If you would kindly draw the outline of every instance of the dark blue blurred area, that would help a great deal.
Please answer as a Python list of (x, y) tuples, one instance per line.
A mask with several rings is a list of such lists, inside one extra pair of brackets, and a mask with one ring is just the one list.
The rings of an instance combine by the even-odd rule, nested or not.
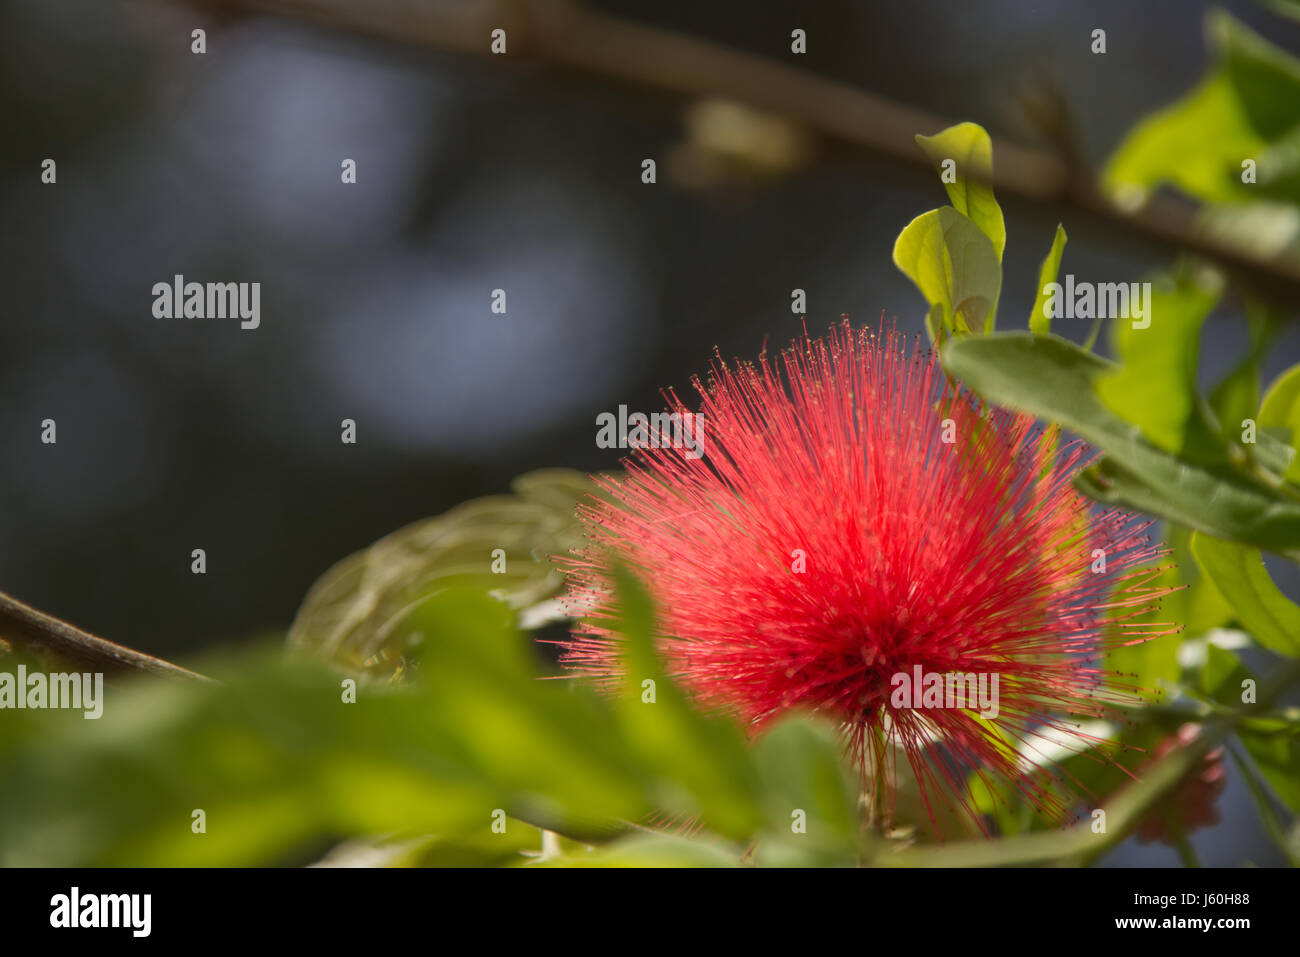
[[(800, 332), (789, 293), (807, 289), (809, 330), (818, 331), (845, 314), (867, 324), (887, 317), (919, 332), (924, 301), (890, 261), (895, 235), (914, 216), (945, 201), (934, 175), (919, 167), (830, 146), (805, 166), (769, 180), (692, 189), (663, 172), (684, 136), (684, 101), (519, 58), (457, 55), (391, 45), (262, 17), (219, 20), (171, 4), (62, 0), (0, 2), (0, 200), (4, 315), (0, 320), (0, 589), (111, 639), (172, 658), (288, 624), (308, 585), (334, 561), (401, 525), (476, 495), (505, 490), (512, 475), (543, 466), (615, 468), (619, 453), (595, 447), (595, 416), (606, 409), (657, 409), (661, 387), (688, 388), (714, 352), (749, 357)], [(1077, 119), (1087, 160), (1097, 166), (1137, 120), (1191, 88), (1206, 64), (1202, 2), (917, 0), (905, 4), (618, 1), (593, 6), (785, 61), (792, 27), (808, 30), (810, 51), (797, 65), (953, 120), (972, 119), (1013, 140), (1033, 137), (1016, 97), (1046, 77), (1060, 86)], [(1169, 253), (1098, 222), (1003, 195), (1008, 228), (1001, 324), (1024, 327), (1040, 262), (1062, 217), (1070, 234), (1065, 268), (1082, 278), (1131, 281), (1171, 261)], [(236, 322), (155, 320), (150, 287), (179, 273), (193, 280), (262, 283), (261, 328), (242, 332)], [(1236, 776), (1222, 806), (1245, 829), (1221, 828), (1197, 841), (1208, 863), (1275, 860)], [(1244, 325), (1229, 305), (1208, 325), (1201, 372), (1207, 384), (1231, 369), (1245, 344)], [(1300, 27), (1243, 1), (1223, 5), (1281, 45), (1300, 52)], [(1300, 358), (1300, 338), (1293, 329), (1271, 356), (1265, 380)], [(1124, 848), (1113, 864), (1172, 864), (1175, 857)], [(1109, 53), (1092, 56), (1087, 37), (1099, 25), (1108, 31)], [(641, 183), (642, 158), (660, 158), (659, 183)], [(190, 29), (208, 29), (208, 53), (190, 54)], [(207, 549), (208, 574), (190, 575), (190, 551)], [(58, 421), (58, 445), (39, 443), (42, 419)], [(58, 185), (41, 185), (40, 162), (57, 159)], [(339, 442), (341, 419), (357, 420), (358, 444)], [(340, 184), (342, 159), (356, 159), (358, 184)], [(494, 288), (508, 292), (507, 315), (489, 311)]]

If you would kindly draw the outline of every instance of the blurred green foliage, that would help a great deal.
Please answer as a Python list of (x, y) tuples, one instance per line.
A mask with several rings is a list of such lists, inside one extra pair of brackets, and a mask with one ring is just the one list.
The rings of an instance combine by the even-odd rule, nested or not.
[[(78, 712), (22, 711), (0, 724), (0, 863), (7, 865), (238, 865), (300, 862), (342, 838), (382, 835), (386, 842), (416, 841), (397, 857), (406, 863), (523, 864), (540, 859), (525, 854), (521, 834), (540, 852), (539, 827), (567, 835), (567, 853), (543, 863), (726, 861), (737, 864), (756, 834), (789, 831), (794, 801), (806, 805), (808, 841), (780, 845), (783, 864), (855, 860), (854, 793), (844, 777), (835, 735), (808, 718), (790, 718), (751, 751), (733, 722), (694, 711), (660, 669), (653, 649), (650, 602), (637, 582), (623, 579), (623, 624), (629, 651), (629, 687), (607, 699), (581, 683), (538, 680), (527, 644), (505, 603), (465, 586), (441, 588), (404, 617), (399, 630), (417, 637), (418, 664), (401, 683), (355, 685), (355, 680), (307, 658), (260, 649), (211, 664), (211, 685), (142, 680), (110, 696), (100, 720), (86, 721)], [(637, 823), (653, 814), (690, 822), (708, 833), (703, 845), (638, 833)], [(642, 681), (656, 682), (654, 703), (644, 703)], [(206, 817), (203, 834), (191, 829), (196, 809)], [(797, 756), (774, 765), (771, 754)], [(584, 860), (600, 844), (602, 857)]]

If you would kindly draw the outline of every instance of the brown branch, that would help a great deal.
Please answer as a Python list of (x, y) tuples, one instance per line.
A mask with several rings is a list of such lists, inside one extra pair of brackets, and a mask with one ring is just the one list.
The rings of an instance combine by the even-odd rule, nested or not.
[[(811, 73), (701, 39), (586, 10), (568, 0), (491, 0), (480, 2), (407, 3), (348, 0), (161, 0), (222, 15), (267, 14), (397, 43), (470, 54), (489, 55), (490, 32), (499, 27), (507, 31), (509, 53), (691, 98), (710, 96), (726, 97), (783, 116), (830, 139), (920, 166), (930, 164), (913, 141), (916, 133), (933, 133), (951, 124), (949, 120)], [(1093, 178), (1054, 153), (994, 139), (994, 188), (1034, 202), (1055, 204), (1127, 230), (1150, 243), (1212, 259), (1259, 292), (1291, 305), (1300, 286), (1300, 259), (1283, 256), (1264, 257), (1199, 229), (1196, 205), (1157, 195), (1138, 211), (1123, 211), (1097, 192)]]
[(27, 605), (0, 591), (0, 638), (78, 666), (114, 673), (137, 671), (161, 676), (206, 681), (210, 679), (169, 662), (117, 644), (84, 631)]

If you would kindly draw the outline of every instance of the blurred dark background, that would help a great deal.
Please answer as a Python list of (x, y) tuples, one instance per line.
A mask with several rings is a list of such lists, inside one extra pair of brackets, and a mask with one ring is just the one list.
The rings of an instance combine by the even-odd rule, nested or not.
[[(101, 635), (169, 658), (287, 626), (308, 585), (334, 561), (403, 524), (507, 486), (512, 476), (536, 467), (614, 468), (620, 453), (594, 445), (598, 412), (659, 407), (658, 391), (705, 370), (713, 349), (748, 357), (799, 332), (789, 293), (807, 290), (809, 329), (820, 331), (843, 314), (874, 324), (882, 314), (919, 331), (924, 300), (890, 262), (894, 237), (913, 216), (947, 201), (930, 170), (826, 143), (805, 163), (776, 175), (693, 176), (681, 161), (692, 101), (518, 56), (469, 55), (388, 43), (268, 17), (219, 15), (177, 4), (91, 0), (4, 0), (0, 5), (0, 244), (0, 589)], [(1204, 4), (1185, 0), (913, 0), (907, 4), (618, 1), (588, 6), (769, 57), (956, 121), (969, 119), (1010, 140), (1035, 141), (1020, 96), (1050, 83), (1060, 87), (1078, 125), (1084, 158), (1097, 167), (1135, 121), (1190, 89), (1205, 68)], [(1000, 324), (1024, 327), (1039, 267), (1060, 218), (1071, 235), (1063, 270), (1097, 281), (1137, 280), (1173, 255), (1092, 218), (1000, 195), (1009, 226)], [(154, 319), (151, 286), (178, 273), (195, 280), (262, 283), (261, 328), (242, 332), (235, 321)], [(1232, 368), (1246, 338), (1232, 302), (1208, 324), (1201, 373), (1208, 383)], [(1284, 47), (1300, 52), (1300, 29), (1245, 1), (1221, 4)], [(1254, 832), (1224, 837), (1225, 862), (1271, 853)], [(1264, 381), (1300, 357), (1294, 329), (1272, 354)], [(808, 54), (790, 55), (790, 30), (808, 31)], [(58, 445), (39, 443), (43, 418), (57, 419)], [(208, 574), (190, 574), (190, 551), (207, 549)], [(58, 160), (57, 186), (39, 182), (43, 158)], [(358, 444), (340, 443), (340, 419), (357, 420)], [(658, 184), (640, 182), (643, 158), (658, 159)], [(342, 159), (357, 160), (358, 184), (340, 184)], [(1093, 28), (1107, 29), (1107, 55), (1089, 52)], [(207, 29), (207, 54), (190, 53), (193, 28)], [(490, 313), (495, 288), (508, 291), (508, 315)], [(1120, 863), (1174, 863), (1164, 849)]]

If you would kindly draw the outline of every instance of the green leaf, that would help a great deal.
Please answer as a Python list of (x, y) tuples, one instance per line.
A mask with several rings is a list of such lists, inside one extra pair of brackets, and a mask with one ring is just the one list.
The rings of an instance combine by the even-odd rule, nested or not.
[(1104, 317), (1098, 316), (1094, 321), (1088, 335), (1082, 345), (1084, 350), (1089, 352), (1093, 351), (1104, 321)]
[[(1262, 302), (1250, 301), (1247, 305), (1247, 320), (1251, 345), (1244, 359), (1211, 392), (1210, 403), (1226, 437), (1240, 445), (1240, 438), (1246, 420), (1254, 418), (1260, 406), (1259, 369), (1267, 351), (1282, 329), (1282, 317), (1279, 311)], [(1277, 472), (1285, 472), (1287, 466), (1283, 465)]]
[(1240, 756), (1235, 748), (1228, 749), (1250, 791), (1260, 815), (1260, 819), (1269, 835), (1286, 855), (1291, 867), (1300, 866), (1300, 847), (1296, 846), (1290, 837), (1265, 783), (1261, 778), (1259, 772), (1249, 760)]
[(928, 310), (925, 320), (925, 327), (929, 338), (932, 343), (941, 343), (947, 339), (947, 331), (944, 325), (945, 306), (941, 303), (936, 303)]
[[(490, 496), (463, 503), (444, 514), (406, 526), (335, 564), (311, 587), (289, 631), (289, 642), (295, 648), (306, 649), (351, 670), (387, 678), (409, 652), (396, 639), (395, 626), (414, 605), (446, 588), (466, 585), (497, 596), (519, 612), (558, 594), (565, 579), (551, 557), (566, 553), (583, 542), (575, 512), (578, 501), (595, 492), (594, 483), (580, 473), (555, 468), (517, 477), (513, 495)], [(504, 552), (504, 571), (493, 572), (497, 548)]]
[(1225, 435), (1230, 435), (1234, 430), (1241, 435), (1244, 420), (1252, 418), (1259, 406), (1259, 392), (1258, 357), (1252, 354), (1241, 362), (1215, 386), (1209, 397), (1209, 404), (1216, 418), (1221, 424)]
[[(1214, 10), (1206, 20), (1215, 65), (1197, 87), (1183, 99), (1149, 117), (1132, 130), (1114, 154), (1103, 173), (1103, 185), (1123, 203), (1141, 202), (1158, 185), (1170, 183), (1191, 195), (1210, 202), (1247, 202), (1273, 197), (1294, 204), (1300, 201), (1300, 159), (1293, 144), (1298, 131), (1295, 103), (1300, 101), (1300, 61), (1268, 42), (1225, 13)], [(1242, 183), (1243, 160), (1255, 160), (1257, 183)]]
[(1250, 477), (1223, 467), (1207, 468), (1180, 460), (1144, 442), (1135, 426), (1123, 421), (1099, 401), (1092, 388), (1098, 377), (1113, 370), (1113, 364), (1055, 336), (1010, 332), (993, 336), (953, 339), (942, 351), (944, 366), (986, 399), (1058, 423), (1107, 453), (1104, 459), (1075, 482), (1082, 490), (1100, 501), (1127, 505), (1223, 538), (1233, 539), (1291, 556), (1300, 556), (1300, 504)]
[(755, 758), (763, 783), (763, 799), (767, 826), (757, 848), (758, 863), (778, 866), (851, 865), (855, 863), (860, 824), (854, 781), (843, 758), (844, 742), (834, 727), (805, 717), (787, 717), (767, 731), (755, 746)]
[(1040, 268), (1037, 293), (1033, 309), (1029, 318), (1029, 327), (1032, 331), (1045, 334), (1050, 332), (1051, 319), (1044, 309), (1049, 297), (1046, 290), (1049, 285), (1056, 282), (1064, 250), (1068, 237), (1062, 225), (1058, 223), (1052, 245), (1047, 256), (1043, 261)]
[(1251, 125), (1261, 136), (1270, 141), (1295, 131), (1300, 119), (1296, 113), (1295, 104), (1300, 101), (1300, 59), (1269, 42), (1224, 11), (1212, 10), (1207, 16), (1207, 33), (1241, 100), (1241, 105)]
[[(1218, 537), (1244, 541), (1300, 561), (1300, 550), (1296, 545), (1298, 513), (1293, 503), (1263, 490), (1248, 480), (1227, 471), (1215, 472), (1200, 469), (1174, 459), (1151, 460), (1141, 475), (1123, 466), (1112, 456), (1103, 456), (1097, 463), (1077, 475), (1074, 484), (1082, 492), (1097, 501), (1165, 518)], [(1198, 494), (1220, 495), (1198, 514), (1196, 503)]]
[[(1287, 370), (1271, 385), (1261, 405), (1257, 421), (1260, 429), (1273, 428), (1286, 431), (1286, 437), (1293, 447), (1300, 445), (1300, 363)], [(1284, 475), (1289, 481), (1300, 482), (1300, 456), (1296, 456), (1292, 460)]]
[(1098, 377), (1095, 390), (1104, 403), (1121, 418), (1140, 427), (1145, 438), (1155, 446), (1193, 462), (1212, 464), (1226, 460), (1226, 446), (1196, 388), (1201, 326), (1217, 302), (1222, 290), (1222, 281), (1214, 274), (1202, 270), (1195, 273), (1185, 270), (1170, 278), (1162, 277), (1152, 284), (1145, 329), (1126, 321), (1112, 321), (1112, 350), (1121, 367)]
[(1242, 706), (1243, 681), (1255, 680), (1251, 672), (1246, 669), (1237, 656), (1230, 651), (1221, 648), (1209, 642), (1206, 646), (1207, 657), (1199, 681), (1199, 691), (1208, 699), (1235, 709)]
[(942, 309), (942, 328), (949, 333), (968, 333), (975, 329), (990, 329), (1002, 279), (1001, 266), (991, 240), (968, 218), (953, 208), (945, 206), (918, 216), (900, 233), (894, 248), (893, 259), (898, 268), (916, 284), (932, 308), (937, 306)]
[(1258, 549), (1197, 534), (1192, 537), (1191, 550), (1201, 570), (1232, 608), (1238, 621), (1264, 647), (1290, 657), (1300, 657), (1300, 608), (1286, 598), (1272, 581)]
[(752, 833), (761, 824), (761, 812), (757, 803), (758, 783), (752, 759), (739, 730), (731, 719), (695, 711), (684, 694), (663, 671), (656, 646), (652, 600), (646, 590), (626, 568), (619, 567), (615, 573), (619, 610), (613, 628), (623, 635), (624, 667), (622, 689), (615, 701), (615, 714), (622, 733), (635, 744), (649, 768), (665, 778), (684, 782), (693, 794), (707, 796), (703, 803), (688, 812), (704, 814), (720, 832), (737, 837)]
[[(446, 728), (429, 721), (427, 701), (412, 691), (360, 696), (355, 704), (342, 704), (338, 678), (319, 666), (264, 659), (221, 670), (222, 683), (184, 686), (142, 681), (115, 697), (99, 721), (63, 720), (64, 714), (29, 712), (22, 722), (0, 722), (0, 858), (6, 865), (217, 866), (267, 864), (292, 860), (329, 837), (406, 830), (408, 834), (470, 830), (507, 797), (451, 746)], [(191, 811), (205, 811), (207, 834), (191, 833)], [(635, 797), (623, 809), (636, 809)]]
[(1200, 636), (1213, 629), (1226, 625), (1231, 619), (1231, 609), (1218, 591), (1200, 571), (1190, 548), (1192, 535), (1197, 534), (1180, 525), (1165, 524), (1165, 540), (1172, 549), (1170, 572), (1154, 585), (1182, 586), (1180, 590), (1168, 594), (1162, 601), (1163, 614), (1167, 619), (1184, 625), (1186, 633), (1153, 640), (1157, 643), (1172, 638), (1174, 647), (1180, 646), (1183, 640)]
[(1297, 451), (1284, 441), (1277, 438), (1268, 431), (1256, 430), (1253, 458), (1264, 469), (1276, 476), (1284, 476), (1297, 459)]
[(1300, 814), (1300, 729), (1289, 727), (1270, 733), (1258, 732), (1245, 729), (1239, 731), (1239, 738), (1260, 771), (1276, 794), (1292, 812)]
[(1102, 172), (1102, 184), (1124, 207), (1140, 206), (1157, 186), (1170, 183), (1191, 196), (1210, 202), (1241, 202), (1251, 198), (1250, 186), (1241, 183), (1242, 161), (1259, 157), (1267, 145), (1246, 119), (1238, 94), (1226, 73), (1218, 72), (1201, 81), (1186, 97), (1146, 118), (1129, 132)]
[(992, 190), (992, 144), (988, 134), (979, 124), (964, 122), (948, 128), (932, 136), (916, 136), (916, 140), (943, 176), (945, 171), (943, 165), (946, 160), (954, 160), (954, 182), (943, 182), (953, 207), (969, 218), (992, 240), (997, 257), (1001, 261), (1006, 242), (1006, 229), (1003, 215)]

